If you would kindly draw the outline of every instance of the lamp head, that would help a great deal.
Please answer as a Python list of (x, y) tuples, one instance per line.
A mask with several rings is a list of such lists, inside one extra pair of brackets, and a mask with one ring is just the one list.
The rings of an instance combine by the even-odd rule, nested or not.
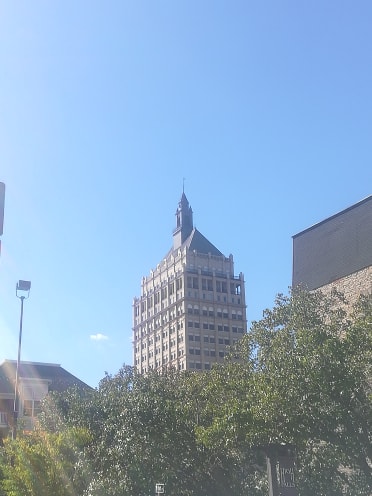
[[(19, 280), (16, 286), (16, 296), (23, 300), (26, 298), (28, 298), (31, 286), (31, 281)], [(24, 294), (27, 293), (27, 296)], [(19, 296), (19, 292), (21, 293)]]
[(31, 285), (31, 281), (19, 280), (16, 287), (17, 291), (30, 291)]

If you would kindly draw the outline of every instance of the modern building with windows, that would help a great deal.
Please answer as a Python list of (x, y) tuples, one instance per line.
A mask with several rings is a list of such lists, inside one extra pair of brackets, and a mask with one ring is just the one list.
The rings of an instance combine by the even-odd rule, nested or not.
[(148, 275), (142, 278), (141, 296), (133, 299), (133, 345), (134, 365), (139, 372), (145, 373), (151, 370), (160, 370), (166, 367), (173, 367), (179, 370), (209, 370), (214, 363), (223, 361), (228, 352), (230, 346), (235, 344), (246, 332), (247, 326), (244, 278), (242, 272), (235, 276), (233, 256), (226, 257), (193, 226), (193, 212), (183, 191), (176, 213), (176, 226), (173, 233), (173, 246), (157, 266)]
[(362, 294), (372, 294), (372, 195), (359, 202), (293, 236), (293, 263), (292, 286), (302, 285), (309, 290), (320, 290), (327, 292), (334, 288), (343, 293), (351, 305)]

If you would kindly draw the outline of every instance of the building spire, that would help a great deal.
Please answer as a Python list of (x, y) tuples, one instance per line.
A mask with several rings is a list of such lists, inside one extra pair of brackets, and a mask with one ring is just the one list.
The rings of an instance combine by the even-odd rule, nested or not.
[(193, 212), (191, 207), (184, 192), (184, 177), (183, 180), (183, 189), (181, 198), (178, 204), (178, 207), (176, 211), (176, 227), (173, 233), (174, 245), (174, 249), (179, 248), (183, 243), (187, 239), (191, 233), (193, 229)]

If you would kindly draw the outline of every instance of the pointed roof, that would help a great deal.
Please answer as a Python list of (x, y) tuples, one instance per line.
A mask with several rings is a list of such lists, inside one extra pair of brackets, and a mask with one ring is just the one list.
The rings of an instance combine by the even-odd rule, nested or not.
[(192, 251), (194, 250), (200, 253), (206, 254), (210, 254), (216, 256), (223, 256), (222, 252), (221, 252), (203, 235), (195, 228), (194, 228), (189, 236), (185, 242), (184, 245), (188, 247), (188, 249)]
[[(70, 387), (75, 386), (82, 388), (91, 388), (88, 385), (64, 369), (58, 364), (34, 362), (25, 362), (21, 361), (19, 369), (19, 378), (25, 380), (45, 380), (50, 382), (49, 391), (63, 391)], [(0, 364), (0, 393), (14, 393), (14, 388), (17, 362), (14, 360), (6, 360)]]
[(173, 246), (175, 249), (180, 247), (190, 235), (192, 231), (193, 227), (193, 212), (191, 207), (184, 192), (183, 192), (176, 211), (176, 227), (173, 232)]
[(189, 205), (189, 203), (185, 194), (183, 190), (179, 204), (183, 206), (188, 207)]
[(176, 211), (176, 227), (173, 232), (173, 249), (168, 252), (167, 256), (176, 250), (185, 246), (190, 250), (205, 254), (210, 254), (216, 256), (225, 256), (193, 226), (193, 212), (188, 200), (183, 189), (183, 191)]

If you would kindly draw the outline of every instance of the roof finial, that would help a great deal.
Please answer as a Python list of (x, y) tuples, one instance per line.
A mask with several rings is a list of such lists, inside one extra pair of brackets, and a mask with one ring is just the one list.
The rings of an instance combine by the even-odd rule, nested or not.
[(187, 178), (183, 177), (183, 195), (184, 193), (184, 189), (185, 179)]

